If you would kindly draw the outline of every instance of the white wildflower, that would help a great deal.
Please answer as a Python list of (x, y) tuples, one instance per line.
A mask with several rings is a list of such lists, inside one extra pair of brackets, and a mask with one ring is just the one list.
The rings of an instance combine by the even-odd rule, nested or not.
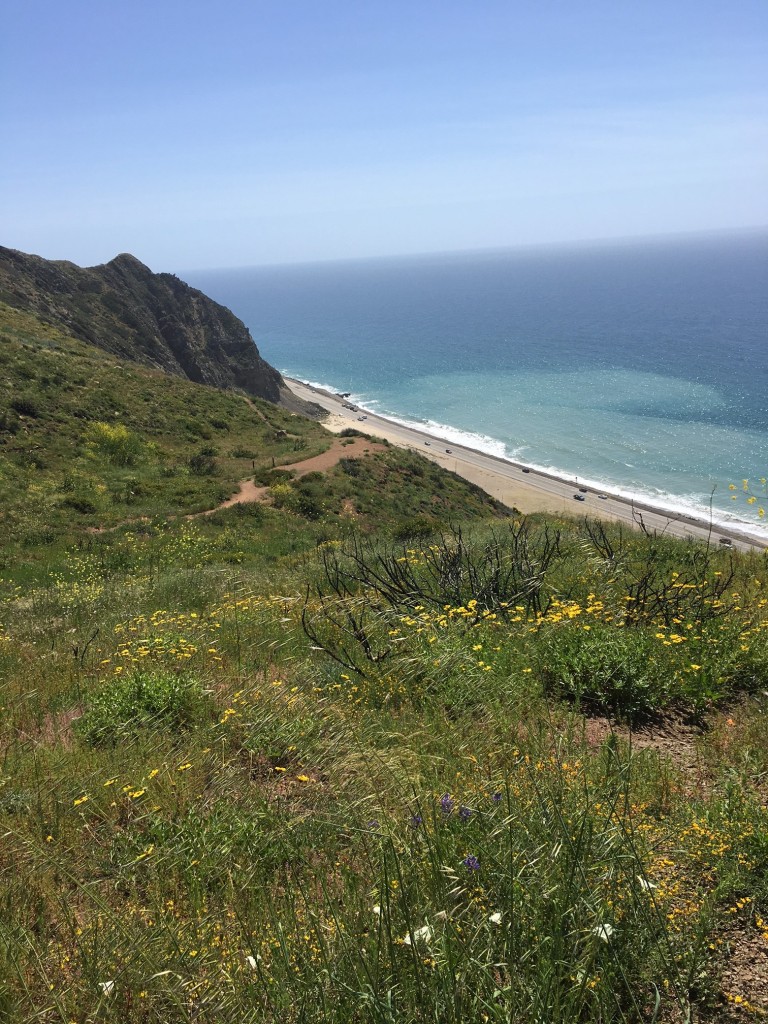
[(657, 886), (642, 876), (637, 876), (637, 880), (639, 887), (645, 891), (650, 891), (657, 888)]
[(605, 923), (595, 926), (592, 930), (592, 934), (604, 942), (609, 942), (615, 930), (613, 926), (609, 923)]
[(248, 953), (245, 957), (246, 962), (252, 970), (256, 970), (258, 962), (262, 959), (260, 955), (257, 954), (255, 957)]
[(113, 993), (115, 989), (116, 983), (114, 980), (107, 980), (109, 981), (100, 982), (99, 986), (102, 991), (104, 995), (109, 995)]
[(433, 935), (432, 928), (427, 924), (413, 931), (412, 936), (409, 932), (402, 940), (404, 945), (427, 945), (431, 940)]
[(498, 926), (501, 925), (502, 919), (502, 912), (496, 912), (491, 914), (488, 919), (490, 923)]
[(379, 905), (375, 905), (372, 909), (372, 913), (377, 917), (381, 917), (381, 906)]

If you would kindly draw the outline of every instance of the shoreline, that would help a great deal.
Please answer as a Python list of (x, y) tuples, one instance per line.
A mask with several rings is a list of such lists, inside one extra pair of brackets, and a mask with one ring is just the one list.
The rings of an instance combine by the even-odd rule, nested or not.
[[(322, 407), (330, 414), (324, 426), (336, 434), (347, 427), (383, 437), (394, 445), (416, 451), (478, 486), (510, 508), (517, 508), (521, 513), (546, 512), (575, 516), (586, 515), (605, 520), (624, 523), (638, 530), (642, 523), (649, 529), (679, 537), (720, 543), (721, 537), (730, 540), (733, 547), (742, 550), (765, 550), (768, 546), (768, 529), (764, 538), (745, 532), (753, 526), (745, 522), (744, 528), (711, 522), (705, 518), (671, 511), (647, 502), (609, 493), (603, 498), (597, 498), (603, 492), (591, 485), (585, 489), (577, 479), (552, 473), (473, 448), (459, 442), (448, 441), (426, 430), (363, 409), (354, 411), (344, 408), (345, 399), (331, 391), (285, 376), (286, 385), (299, 397)], [(584, 502), (574, 500), (574, 493), (583, 494)]]

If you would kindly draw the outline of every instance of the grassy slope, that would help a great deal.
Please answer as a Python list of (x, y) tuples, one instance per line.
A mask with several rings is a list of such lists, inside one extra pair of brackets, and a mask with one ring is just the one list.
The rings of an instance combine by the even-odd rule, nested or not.
[[(661, 1019), (749, 1019), (768, 1006), (758, 958), (768, 935), (764, 690), (768, 688), (765, 560), (532, 517), (526, 523), (500, 518), (493, 504), (433, 466), (393, 451), (276, 489), (280, 507), (243, 506), (191, 521), (164, 515), (215, 504), (250, 468), (307, 456), (329, 442), (321, 428), (243, 399), (119, 365), (14, 313), (6, 321), (1, 357), (17, 381), (4, 394), (3, 503), (9, 509), (0, 610), (0, 811), (4, 840), (0, 854), (0, 1020), (227, 1021), (612, 1021)], [(638, 715), (660, 708), (709, 716), (707, 733), (680, 730), (672, 761), (578, 709)], [(90, 440), (89, 423), (109, 421), (112, 400), (139, 447), (133, 466), (121, 466)], [(217, 476), (190, 473), (189, 457), (214, 444)], [(461, 524), (442, 539), (424, 533), (434, 522)], [(87, 526), (136, 520), (109, 533), (87, 534)], [(13, 408), (18, 395), (37, 406), (34, 416)], [(77, 510), (70, 495), (93, 500), (95, 511)]]

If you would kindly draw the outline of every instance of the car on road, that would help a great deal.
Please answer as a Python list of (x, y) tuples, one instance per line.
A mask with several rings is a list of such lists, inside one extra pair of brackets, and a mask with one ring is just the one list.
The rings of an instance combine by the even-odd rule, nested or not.
[(431, 442), (427, 440), (427, 441), (424, 442), (426, 446), (430, 446)]
[(580, 486), (579, 491), (584, 494), (588, 493), (588, 489), (585, 487), (581, 487)]
[(532, 471), (528, 468), (523, 466), (522, 471), (523, 473), (527, 474), (531, 472)]
[(603, 493), (599, 493), (597, 496), (599, 499), (606, 500), (608, 499), (608, 495)]
[(719, 543), (724, 546), (732, 546), (733, 543), (731, 539), (727, 537), (722, 537), (719, 539)]
[(574, 499), (581, 502), (585, 501), (585, 498), (583, 494), (579, 493), (575, 493), (573, 496)]
[(448, 454), (452, 454), (452, 450), (448, 448), (446, 448), (445, 451)]

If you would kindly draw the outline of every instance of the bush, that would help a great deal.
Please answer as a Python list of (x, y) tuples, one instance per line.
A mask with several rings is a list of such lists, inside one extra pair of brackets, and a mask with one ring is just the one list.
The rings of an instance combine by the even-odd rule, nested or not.
[(61, 506), (70, 508), (81, 514), (94, 514), (98, 509), (98, 507), (91, 497), (83, 494), (71, 494), (61, 500)]
[(262, 486), (270, 486), (276, 483), (288, 483), (295, 475), (294, 471), (286, 469), (264, 467), (255, 471), (253, 480), (256, 484)]
[(135, 465), (140, 459), (143, 453), (143, 444), (140, 438), (124, 425), (119, 423), (114, 425), (103, 422), (95, 422), (89, 425), (87, 432), (87, 446), (92, 453), (97, 453), (105, 457), (113, 466), (126, 467)]
[(274, 504), (277, 508), (293, 508), (296, 497), (296, 493), (290, 484), (275, 484), (271, 486), (271, 493)]
[(92, 699), (85, 713), (77, 723), (78, 732), (86, 742), (92, 745), (115, 746), (121, 739), (134, 735), (143, 729), (156, 728), (175, 731), (189, 728), (208, 714), (211, 707), (210, 698), (198, 680), (188, 676), (175, 674), (166, 670), (138, 670), (130, 675), (114, 681)]
[(588, 708), (612, 713), (629, 720), (659, 711), (677, 697), (670, 685), (673, 674), (668, 663), (659, 657), (658, 646), (647, 633), (639, 629), (625, 629), (591, 622), (588, 632), (577, 622), (545, 627), (540, 637), (539, 674), (546, 693), (575, 701)]
[(200, 451), (189, 458), (188, 463), (189, 471), (193, 474), (199, 476), (212, 476), (219, 472), (215, 458), (211, 453), (211, 448), (205, 448)]
[(304, 492), (299, 492), (294, 503), (294, 509), (298, 514), (307, 519), (314, 520), (321, 518), (325, 511), (325, 507), (321, 498), (310, 493)]
[(28, 395), (20, 395), (11, 400), (10, 405), (19, 415), (37, 418), (40, 414), (40, 409), (38, 400), (36, 396)]
[(423, 540), (440, 531), (441, 524), (433, 518), (426, 515), (417, 515), (401, 520), (394, 529), (393, 535), (396, 540), (406, 541), (411, 540)]

